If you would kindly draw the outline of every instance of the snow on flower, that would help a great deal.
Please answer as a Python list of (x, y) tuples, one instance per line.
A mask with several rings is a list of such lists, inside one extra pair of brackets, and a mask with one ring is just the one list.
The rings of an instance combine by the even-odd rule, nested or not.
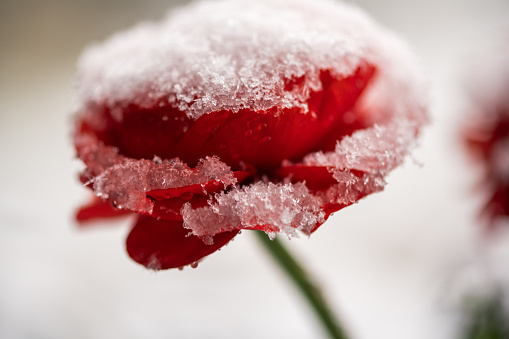
[(155, 270), (189, 265), (222, 247), (243, 229), (264, 231), (272, 237), (281, 234), (291, 237), (300, 233), (311, 234), (333, 213), (384, 187), (387, 173), (402, 163), (426, 118), (426, 94), (420, 74), (404, 44), (353, 6), (326, 0), (314, 1), (298, 0), (256, 1), (221, 0), (197, 2), (171, 12), (160, 23), (144, 23), (87, 49), (79, 61), (77, 89), (80, 107), (77, 117), (74, 141), (78, 156), (87, 166), (80, 179), (95, 192), (96, 201), (77, 212), (79, 220), (131, 212), (139, 214), (127, 241), (128, 254), (137, 262)]

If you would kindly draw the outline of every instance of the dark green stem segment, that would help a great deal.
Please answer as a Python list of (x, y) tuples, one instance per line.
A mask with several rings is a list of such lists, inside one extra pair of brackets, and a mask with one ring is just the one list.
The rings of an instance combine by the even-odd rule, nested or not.
[(337, 322), (333, 314), (327, 304), (320, 291), (312, 281), (310, 277), (305, 271), (286, 249), (278, 239), (270, 240), (264, 232), (256, 231), (257, 237), (279, 265), (295, 284), (308, 301), (331, 338), (338, 339), (345, 339), (347, 338), (344, 332)]
[(507, 315), (503, 303), (504, 297), (503, 293), (499, 292), (485, 300), (474, 300), (467, 318), (467, 321), (465, 331), (465, 339), (505, 339), (509, 338), (509, 324), (507, 321)]

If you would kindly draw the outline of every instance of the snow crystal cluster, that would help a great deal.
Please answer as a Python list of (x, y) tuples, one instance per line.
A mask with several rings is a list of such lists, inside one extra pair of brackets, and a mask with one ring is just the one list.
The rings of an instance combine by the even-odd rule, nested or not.
[[(195, 119), (206, 113), (221, 110), (237, 111), (243, 108), (262, 110), (276, 106), (281, 108), (300, 107), (306, 112), (309, 91), (320, 89), (319, 72), (326, 69), (342, 77), (350, 75), (362, 60), (376, 64), (388, 53), (393, 53), (393, 38), (370, 20), (364, 13), (353, 7), (333, 1), (279, 0), (245, 1), (231, 0), (199, 2), (171, 12), (162, 23), (144, 23), (124, 33), (119, 33), (104, 43), (90, 48), (84, 54), (79, 63), (78, 93), (81, 101), (104, 104), (113, 109), (133, 104), (143, 107), (173, 104)], [(303, 77), (306, 82), (292, 91), (284, 90), (288, 81)]]
[(320, 208), (320, 200), (313, 196), (303, 183), (292, 184), (277, 184), (261, 182), (255, 184), (225, 193), (221, 193), (216, 196), (217, 201), (210, 206), (193, 210), (189, 204), (185, 205), (182, 211), (184, 218), (184, 225), (196, 235), (210, 241), (212, 235), (241, 228), (258, 226), (274, 238), (278, 232), (290, 237), (297, 236), (296, 229), (308, 235), (316, 225), (324, 222), (324, 213)]
[(166, 161), (158, 159), (154, 161), (146, 160), (126, 160), (119, 164), (110, 167), (93, 180), (93, 188), (98, 196), (114, 201), (117, 208), (124, 208), (139, 212), (152, 213), (153, 203), (145, 193), (156, 190), (163, 190), (194, 185), (201, 185), (213, 180), (221, 182), (224, 187), (234, 185), (237, 181), (228, 166), (215, 157), (208, 157), (200, 162), (193, 170), (178, 159), (173, 159)]

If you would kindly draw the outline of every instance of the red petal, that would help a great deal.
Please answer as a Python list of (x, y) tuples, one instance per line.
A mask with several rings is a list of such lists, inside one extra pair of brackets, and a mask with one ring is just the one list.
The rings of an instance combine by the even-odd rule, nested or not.
[(150, 109), (140, 109), (135, 107), (131, 107), (123, 111), (123, 117), (120, 123), (112, 118), (110, 122), (111, 126), (111, 134), (114, 135), (114, 146), (119, 147), (121, 154), (132, 158), (141, 159), (139, 158), (151, 159), (155, 156), (159, 156), (163, 159), (170, 159), (178, 156), (175, 151), (176, 144), (183, 135), (192, 121), (186, 117), (185, 113), (173, 108), (169, 107)]
[(305, 181), (308, 188), (312, 191), (325, 190), (337, 182), (333, 177), (332, 173), (326, 167), (316, 166), (311, 166), (296, 165), (279, 168), (274, 174), (281, 179), (290, 178), (293, 183), (297, 182), (301, 182)]
[(182, 220), (183, 218), (180, 212), (185, 203), (190, 203), (193, 209), (196, 209), (202, 207), (207, 206), (210, 196), (206, 196), (201, 194), (196, 194), (189, 193), (189, 195), (185, 195), (180, 197), (162, 200), (154, 202), (154, 207), (150, 216), (167, 220)]
[(175, 148), (176, 154), (185, 162), (190, 166), (194, 166), (200, 158), (204, 158), (205, 156), (216, 155), (215, 153), (205, 154), (203, 150), (206, 144), (210, 143), (210, 140), (213, 136), (225, 123), (229, 119), (233, 113), (229, 111), (218, 111), (203, 115), (190, 126), (187, 131), (178, 142)]
[[(301, 182), (306, 182), (306, 187), (312, 191), (322, 191), (327, 189), (338, 182), (334, 179), (333, 174), (327, 167), (321, 166), (294, 165), (279, 168), (273, 173), (281, 180), (289, 177), (292, 183)], [(349, 170), (349, 172), (360, 178), (363, 176), (364, 172), (356, 170)]]
[[(309, 108), (311, 112), (303, 114), (299, 108), (285, 109), (275, 109), (264, 111), (241, 110), (237, 113), (233, 113), (220, 129), (210, 137), (197, 154), (200, 157), (213, 154), (234, 168), (238, 168), (240, 163), (247, 163), (262, 171), (271, 170), (280, 166), (282, 160), (287, 159), (294, 161), (300, 161), (302, 157), (311, 151), (320, 150), (325, 139), (333, 138), (335, 141), (361, 127), (364, 122), (357, 120), (354, 114), (349, 112), (353, 107), (374, 74), (375, 69), (367, 64), (357, 70), (355, 74), (345, 79), (337, 79), (332, 77), (328, 71), (321, 72), (321, 80), (324, 87), (323, 91), (312, 93), (309, 100)], [(182, 150), (187, 149), (189, 143), (178, 143)], [(224, 112), (214, 112), (207, 115), (219, 115), (224, 118)]]
[(357, 130), (369, 127), (369, 124), (363, 114), (355, 109), (356, 104), (376, 72), (376, 69), (370, 65), (362, 65), (357, 70), (355, 74), (342, 80), (338, 80), (334, 78), (327, 72), (322, 73), (321, 79), (324, 87), (323, 96), (320, 101), (319, 109), (321, 120), (321, 131), (317, 131), (322, 137), (319, 143), (315, 145), (315, 151), (321, 150), (325, 152), (334, 150), (337, 141)]
[(162, 269), (177, 268), (192, 264), (206, 256), (216, 251), (228, 243), (234, 236), (238, 234), (238, 231), (226, 232), (214, 236), (212, 245), (207, 245), (199, 238), (193, 235), (188, 235), (190, 231), (184, 228), (182, 221), (176, 221), (158, 220), (154, 218), (140, 215), (134, 227), (128, 237), (126, 243), (128, 253), (133, 260), (151, 269)]
[(76, 220), (80, 222), (84, 222), (90, 220), (100, 218), (108, 218), (122, 216), (133, 212), (126, 210), (121, 210), (113, 207), (110, 203), (99, 198), (94, 196), (92, 201), (88, 204), (83, 206), (77, 211), (76, 216)]
[[(147, 197), (154, 199), (154, 207), (150, 216), (170, 220), (182, 220), (182, 215), (179, 213), (185, 203), (190, 203), (194, 209), (208, 205), (208, 201), (211, 197), (210, 194), (224, 190), (224, 184), (218, 180), (211, 180), (203, 184), (197, 184), (174, 188), (157, 190), (153, 190), (146, 193)], [(244, 171), (237, 171), (232, 174), (236, 177), (238, 183), (241, 183), (252, 175), (248, 172)]]

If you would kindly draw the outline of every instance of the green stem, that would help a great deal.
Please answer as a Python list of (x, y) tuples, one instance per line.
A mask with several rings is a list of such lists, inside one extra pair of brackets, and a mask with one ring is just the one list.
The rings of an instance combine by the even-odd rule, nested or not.
[(306, 298), (331, 338), (338, 339), (345, 339), (347, 338), (344, 332), (337, 322), (331, 310), (328, 306), (320, 291), (312, 281), (310, 276), (306, 273), (302, 266), (297, 262), (278, 239), (270, 240), (264, 232), (259, 231), (255, 232), (258, 238), (263, 244), (268, 251), (280, 266), (295, 284)]
[(465, 331), (465, 339), (502, 339), (509, 338), (509, 326), (503, 305), (504, 296), (500, 293), (498, 293), (485, 300), (474, 300), (473, 307), (468, 315)]

